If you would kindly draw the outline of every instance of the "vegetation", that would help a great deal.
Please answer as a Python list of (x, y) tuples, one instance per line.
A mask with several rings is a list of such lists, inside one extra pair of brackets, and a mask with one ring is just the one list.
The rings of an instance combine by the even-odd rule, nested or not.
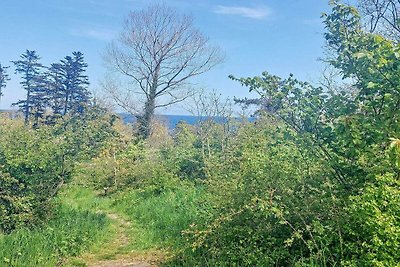
[[(152, 130), (151, 128), (155, 110), (164, 107), (183, 101), (193, 94), (188, 85), (190, 78), (200, 75), (210, 70), (223, 60), (219, 49), (210, 45), (208, 39), (193, 26), (192, 18), (178, 14), (176, 11), (164, 5), (155, 5), (141, 11), (131, 12), (126, 20), (125, 27), (117, 44), (113, 43), (109, 47), (107, 54), (107, 63), (114, 72), (113, 78), (105, 87), (109, 94), (116, 102), (120, 106), (128, 112), (137, 117), (138, 123), (138, 133), (147, 138)], [(124, 91), (119, 89), (127, 79), (130, 86)], [(115, 80), (115, 71), (122, 75), (119, 80)], [(143, 107), (138, 99), (143, 100)], [(136, 90), (131, 90), (132, 84)]]
[[(296, 79), (293, 75), (283, 78), (264, 72), (260, 76), (245, 78), (229, 77), (257, 94), (257, 99), (236, 99), (242, 105), (255, 105), (257, 109), (255, 122), (232, 118), (229, 103), (222, 100), (214, 93), (208, 97), (204, 94), (197, 98), (196, 107), (198, 114), (203, 114), (195, 126), (182, 122), (172, 131), (154, 121), (146, 138), (136, 134), (116, 116), (86, 99), (77, 97), (77, 103), (88, 102), (84, 109), (70, 113), (77, 93), (66, 93), (63, 111), (49, 123), (37, 121), (30, 128), (30, 122), (36, 117), (28, 117), (28, 124), (19, 119), (1, 118), (0, 134), (0, 263), (11, 266), (43, 266), (66, 265), (79, 266), (100, 261), (156, 256), (150, 260), (166, 266), (398, 266), (400, 262), (400, 115), (399, 43), (367, 31), (356, 8), (333, 1), (331, 13), (323, 15), (326, 31), (325, 36), (329, 53), (328, 63), (351, 85), (345, 86), (337, 82), (332, 86), (322, 87)], [(73, 54), (75, 58), (66, 58), (62, 63), (81, 62), (79, 54)], [(78, 87), (83, 90), (86, 78), (79, 75)], [(67, 92), (71, 87), (65, 82), (60, 92)]]
[(6, 70), (7, 70), (8, 67), (4, 66), (3, 67), (0, 63), (0, 100), (3, 95), (3, 90), (6, 86), (6, 84), (9, 79), (9, 77)]
[[(82, 113), (85, 107), (89, 105), (91, 98), (87, 87), (89, 83), (88, 78), (84, 73), (86, 70), (87, 65), (81, 52), (73, 52), (73, 57), (67, 56), (58, 63), (53, 63), (49, 69), (39, 62), (40, 58), (35, 51), (28, 50), (21, 55), (21, 59), (13, 62), (16, 68), (15, 72), (21, 75), (22, 80), (21, 85), (26, 91), (26, 99), (20, 100), (13, 104), (19, 107), (24, 115), (25, 124), (28, 124), (31, 117), (35, 118), (33, 126), (37, 127), (41, 123), (51, 124), (56, 118), (69, 114)], [(47, 69), (46, 73), (42, 70)]]

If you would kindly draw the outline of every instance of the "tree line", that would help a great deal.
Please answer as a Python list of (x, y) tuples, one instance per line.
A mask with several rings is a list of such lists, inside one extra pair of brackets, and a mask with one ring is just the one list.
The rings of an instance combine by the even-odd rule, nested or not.
[[(84, 59), (83, 53), (77, 51), (59, 61), (48, 66), (43, 65), (40, 61), (40, 57), (35, 50), (27, 50), (21, 55), (19, 60), (11, 61), (15, 68), (15, 73), (20, 75), (22, 88), (26, 91), (26, 97), (12, 104), (13, 106), (17, 106), (22, 113), (24, 117), (25, 124), (29, 124), (32, 119), (35, 128), (41, 123), (52, 124), (55, 120), (68, 114), (72, 115), (83, 112), (90, 103), (91, 99), (91, 95), (88, 89), (89, 82), (88, 77), (85, 73), (88, 66)], [(6, 88), (6, 84), (10, 79), (7, 70), (10, 67), (5, 67), (0, 64), (0, 98), (2, 95), (2, 89)]]

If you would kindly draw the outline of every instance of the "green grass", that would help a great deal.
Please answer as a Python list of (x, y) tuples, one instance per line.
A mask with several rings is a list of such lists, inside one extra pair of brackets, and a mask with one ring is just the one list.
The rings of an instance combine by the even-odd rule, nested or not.
[[(100, 197), (90, 188), (72, 182), (72, 183), (64, 187), (58, 198), (56, 211), (53, 218), (45, 225), (36, 229), (20, 229), (8, 235), (0, 236), (0, 266), (19, 266), (23, 267), (38, 266), (55, 266), (62, 262), (70, 266), (85, 266), (85, 262), (100, 260), (107, 256), (113, 258), (125, 254), (145, 253), (157, 250), (166, 251), (173, 251), (180, 248), (184, 243), (181, 232), (189, 227), (193, 223), (198, 223), (201, 217), (200, 212), (203, 193), (191, 185), (184, 185), (173, 190), (168, 190), (160, 194), (135, 189), (107, 197)], [(115, 239), (122, 234), (127, 237), (128, 245), (115, 243)], [(118, 216), (119, 220), (107, 218), (106, 214)], [(81, 259), (83, 252), (86, 256)]]
[(34, 266), (55, 266), (65, 257), (78, 255), (88, 248), (95, 241), (102, 238), (103, 230), (108, 226), (108, 220), (104, 215), (91, 213), (88, 211), (74, 209), (61, 205), (58, 208), (53, 219), (44, 227), (32, 230), (25, 229), (21, 229), (10, 234), (0, 237), (0, 266), (19, 266), (23, 267)]
[(76, 256), (87, 250), (94, 244), (105, 238), (110, 221), (104, 214), (95, 212), (100, 206), (107, 206), (107, 199), (98, 199), (91, 190), (72, 185), (64, 188), (63, 192), (59, 196), (53, 218), (49, 222), (42, 226), (35, 229), (22, 229), (15, 231), (8, 235), (0, 235), (0, 266), (19, 266), (24, 267), (35, 266), (55, 266), (65, 258)]
[(174, 190), (166, 191), (158, 195), (142, 192), (138, 190), (128, 191), (118, 196), (114, 204), (115, 209), (119, 212), (124, 214), (137, 226), (133, 228), (131, 234), (135, 241), (135, 249), (163, 248), (179, 248), (183, 243), (181, 231), (189, 228), (189, 224), (196, 223), (200, 220), (200, 213), (202, 194), (198, 189), (188, 186), (183, 186)]

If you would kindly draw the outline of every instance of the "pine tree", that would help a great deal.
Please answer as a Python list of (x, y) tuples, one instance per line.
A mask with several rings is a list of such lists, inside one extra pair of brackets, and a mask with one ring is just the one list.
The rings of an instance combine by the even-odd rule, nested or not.
[(54, 114), (48, 118), (50, 123), (56, 119), (65, 115), (69, 114), (82, 113), (87, 105), (89, 104), (91, 98), (87, 87), (89, 84), (88, 77), (84, 74), (88, 65), (84, 61), (83, 53), (79, 52), (73, 52), (71, 56), (67, 56), (59, 62), (51, 64), (46, 74), (49, 80), (47, 84), (49, 97), (49, 104)]
[(84, 58), (82, 52), (72, 52), (73, 56), (67, 56), (61, 61), (63, 76), (64, 99), (63, 104), (63, 109), (62, 114), (65, 115), (72, 112), (73, 113), (77, 112), (79, 113), (83, 112), (85, 105), (87, 105), (90, 99), (90, 94), (87, 88), (89, 84), (88, 77), (84, 74), (88, 65), (84, 62)]
[(2, 66), (0, 62), (0, 100), (3, 95), (3, 91), (2, 91), (6, 86), (7, 81), (10, 80), (10, 79), (6, 71), (9, 67), (3, 66)]
[(60, 63), (53, 63), (49, 68), (47, 74), (48, 79), (49, 77), (48, 86), (50, 98), (50, 105), (53, 112), (53, 119), (62, 116), (64, 109), (65, 92), (66, 92), (64, 84), (65, 76), (63, 65)]
[(41, 75), (41, 71), (44, 67), (41, 63), (37, 62), (41, 59), (34, 50), (26, 50), (26, 52), (21, 55), (21, 60), (11, 62), (15, 65), (15, 71), (17, 74), (21, 74), (22, 80), (20, 83), (26, 91), (26, 100), (20, 100), (12, 105), (19, 106), (24, 115), (25, 124), (28, 124), (31, 115), (34, 114), (37, 119), (39, 115), (44, 113), (45, 105), (42, 101), (42, 98), (45, 94), (45, 85), (43, 75)]
[(31, 114), (34, 118), (34, 122), (33, 127), (35, 128), (39, 126), (39, 120), (44, 118), (44, 116), (50, 105), (51, 96), (49, 92), (49, 81), (47, 77), (43, 74), (39, 74), (36, 79), (34, 87), (31, 93), (30, 105), (31, 107)]

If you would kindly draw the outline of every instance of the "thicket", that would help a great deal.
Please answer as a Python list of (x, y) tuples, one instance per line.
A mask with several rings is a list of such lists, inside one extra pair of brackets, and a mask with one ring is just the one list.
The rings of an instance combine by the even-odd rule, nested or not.
[(184, 180), (204, 189), (205, 200), (190, 210), (200, 215), (177, 238), (186, 240), (186, 249), (170, 265), (199, 266), (321, 266), (341, 265), (346, 266), (394, 266), (400, 262), (398, 253), (400, 246), (399, 203), (399, 115), (400, 102), (399, 83), (399, 45), (381, 36), (364, 31), (356, 8), (334, 2), (332, 14), (324, 15), (327, 45), (330, 52), (329, 63), (352, 85), (344, 87), (321, 87), (297, 80), (292, 76), (284, 79), (266, 72), (260, 76), (251, 78), (232, 78), (259, 95), (259, 99), (246, 102), (259, 104), (259, 119), (254, 123), (237, 123), (230, 121), (222, 125), (211, 121), (204, 121), (195, 127), (183, 124), (179, 125), (172, 135), (157, 131), (146, 141), (129, 146), (109, 160), (115, 167), (113, 173), (106, 167), (105, 176), (92, 175), (108, 188), (148, 191), (154, 197), (173, 192)]
[[(49, 200), (61, 185), (69, 179), (72, 168), (78, 173), (79, 181), (114, 199), (114, 207), (146, 228), (148, 242), (175, 250), (175, 257), (165, 264), (175, 266), (397, 266), (400, 262), (400, 118), (399, 44), (381, 36), (364, 31), (356, 8), (334, 2), (331, 14), (324, 15), (327, 45), (330, 52), (329, 64), (340, 72), (341, 77), (347, 80), (347, 86), (321, 87), (289, 77), (283, 78), (265, 72), (261, 76), (246, 78), (230, 77), (258, 95), (258, 99), (238, 101), (244, 104), (257, 104), (257, 119), (253, 122), (232, 119), (228, 116), (217, 122), (211, 117), (201, 120), (195, 127), (182, 122), (171, 132), (160, 124), (153, 125), (151, 135), (147, 139), (133, 138), (130, 131), (111, 115), (94, 110), (50, 126), (28, 129), (18, 121), (4, 119), (0, 141), (1, 161), (1, 188), (5, 193), (0, 196), (0, 211), (5, 219), (0, 226), (3, 231), (10, 231), (37, 218), (42, 218)], [(80, 161), (74, 167), (73, 161)]]
[(6, 115), (1, 117), (0, 126), (0, 133), (1, 137), (0, 144), (0, 231), (8, 233), (17, 228), (40, 224), (52, 215), (53, 201), (61, 187), (71, 179), (71, 174), (77, 162), (88, 160), (100, 151), (106, 140), (110, 139), (116, 132), (113, 128), (115, 117), (98, 108), (94, 107), (83, 114), (61, 120), (54, 126), (43, 125), (38, 128), (31, 128), (25, 125), (21, 120), (11, 119)]

